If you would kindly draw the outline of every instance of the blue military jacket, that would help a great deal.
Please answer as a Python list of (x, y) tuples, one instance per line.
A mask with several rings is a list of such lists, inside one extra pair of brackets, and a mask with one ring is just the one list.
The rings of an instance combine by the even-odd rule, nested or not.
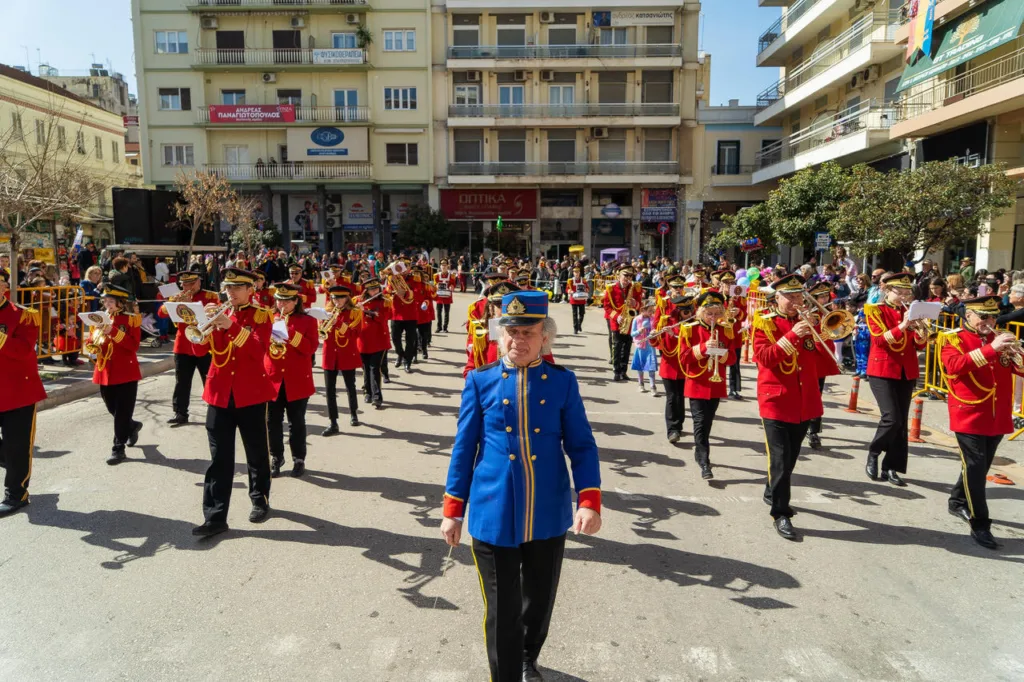
[(560, 536), (573, 524), (572, 493), (568, 467), (581, 502), (585, 497), (596, 498), (599, 512), (600, 476), (597, 446), (585, 412), (575, 373), (539, 359), (526, 368), (516, 368), (503, 359), (469, 373), (463, 390), (456, 437), (446, 485), (446, 510), (468, 505), (468, 530), (473, 538), (495, 545), (513, 547), (525, 542)]

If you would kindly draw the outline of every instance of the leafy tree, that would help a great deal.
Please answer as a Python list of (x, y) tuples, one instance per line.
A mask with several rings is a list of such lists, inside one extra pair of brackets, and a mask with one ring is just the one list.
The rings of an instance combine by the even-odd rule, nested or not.
[(762, 202), (749, 207), (742, 208), (734, 215), (727, 215), (722, 218), (726, 226), (711, 237), (707, 244), (707, 251), (713, 255), (741, 246), (745, 240), (759, 238), (767, 250), (773, 249), (775, 244), (774, 237), (766, 203)]
[(926, 163), (912, 171), (881, 173), (867, 166), (855, 166), (848, 182), (848, 197), (833, 225), (833, 237), (851, 243), (855, 251), (867, 253), (891, 249), (900, 254), (906, 262), (920, 262), (930, 252), (976, 238), (987, 231), (986, 223), (1013, 205), (1017, 182), (1008, 178), (1000, 166), (967, 167), (952, 161)]
[(229, 180), (213, 172), (199, 171), (192, 173), (179, 173), (175, 179), (175, 188), (182, 200), (174, 203), (175, 217), (191, 230), (187, 262), (191, 264), (196, 235), (199, 230), (212, 230), (219, 222), (222, 216), (230, 214), (238, 197)]
[(834, 162), (829, 162), (816, 169), (805, 169), (780, 182), (779, 187), (771, 192), (767, 203), (768, 217), (771, 223), (774, 242), (765, 242), (792, 245), (802, 244), (813, 249), (814, 233), (819, 232), (829, 232), (848, 196), (849, 172)]
[(441, 212), (430, 207), (423, 205), (411, 207), (406, 215), (398, 223), (398, 235), (403, 247), (410, 247), (421, 248), (428, 251), (438, 248), (451, 248), (454, 237), (454, 231), (452, 225)]

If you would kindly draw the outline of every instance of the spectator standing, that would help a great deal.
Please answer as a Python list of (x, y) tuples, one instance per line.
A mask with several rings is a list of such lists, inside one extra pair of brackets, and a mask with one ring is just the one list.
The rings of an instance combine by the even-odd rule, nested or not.
[(921, 271), (915, 276), (914, 293), (915, 300), (925, 300), (929, 298), (930, 294), (930, 283), (940, 275), (935, 268), (933, 263), (930, 259), (926, 259), (921, 262)]
[(965, 257), (961, 260), (959, 272), (965, 283), (969, 283), (974, 279), (975, 271), (973, 260), (969, 257)]
[(91, 241), (86, 244), (84, 249), (80, 250), (77, 256), (77, 264), (80, 275), (83, 279), (89, 268), (97, 264), (97, 257), (95, 244)]
[(848, 256), (846, 249), (842, 246), (837, 246), (834, 253), (833, 266), (837, 268), (841, 267), (845, 269), (846, 274), (848, 278), (855, 278), (859, 272), (855, 261)]
[(165, 284), (169, 282), (170, 274), (170, 269), (168, 263), (171, 259), (162, 259), (164, 260), (159, 259), (156, 261), (154, 271), (155, 271), (154, 278), (155, 281), (160, 284)]
[(872, 304), (876, 304), (880, 302), (882, 298), (881, 283), (881, 278), (887, 272), (883, 269), (879, 268), (873, 271), (871, 277), (871, 285), (868, 291), (868, 297), (866, 302)]
[(100, 295), (99, 286), (102, 279), (103, 271), (99, 266), (94, 265), (87, 269), (81, 283), (81, 287), (86, 297), (86, 308), (88, 312), (94, 312), (99, 310), (101, 306), (99, 298)]

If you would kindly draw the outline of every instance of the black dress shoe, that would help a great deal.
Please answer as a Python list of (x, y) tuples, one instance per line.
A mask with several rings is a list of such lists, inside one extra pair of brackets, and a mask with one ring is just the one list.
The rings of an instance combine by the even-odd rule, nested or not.
[(350, 419), (350, 425), (354, 427), (359, 426), (360, 424), (358, 417), (353, 415)]
[(374, 408), (378, 410), (382, 409), (382, 401), (375, 401), (373, 404)]
[(788, 540), (795, 540), (797, 537), (796, 532), (791, 523), (790, 519), (784, 516), (781, 516), (774, 521), (776, 532), (782, 537)]
[(271, 458), (271, 477), (274, 478), (281, 476), (281, 468), (284, 463), (283, 458)]
[(442, 332), (442, 328), (441, 327), (437, 327), (434, 333), (440, 333)]
[(382, 383), (385, 384), (390, 384), (390, 378), (387, 376), (383, 376), (382, 379)]
[(886, 478), (889, 482), (898, 487), (906, 487), (907, 485), (902, 479), (897, 472), (891, 470), (887, 472)]
[(138, 440), (140, 432), (143, 426), (142, 422), (135, 421), (133, 424), (133, 431), (128, 440), (126, 444), (130, 447), (134, 447)]
[(332, 421), (328, 427), (322, 431), (321, 435), (324, 437), (327, 437), (338, 434), (340, 431), (338, 425), (336, 421)]
[(368, 394), (364, 396), (364, 404), (370, 404), (372, 401), (372, 396)]
[(870, 480), (879, 480), (878, 461), (878, 454), (869, 453), (865, 467), (865, 471)]
[(404, 366), (404, 370), (408, 375), (408, 373), (412, 373), (413, 370), (411, 364), (407, 364)]
[(188, 423), (189, 419), (188, 415), (176, 413), (171, 419), (167, 420), (166, 424), (175, 425), (182, 425)]
[(397, 360), (395, 363), (395, 368), (397, 369), (401, 368), (402, 364), (402, 362), (401, 360)]
[(965, 507), (956, 507), (954, 508), (949, 508), (948, 510), (950, 514), (956, 516), (969, 524), (971, 520), (971, 516), (969, 510)]
[(701, 476), (703, 480), (709, 480), (714, 478), (714, 476), (710, 464), (706, 464), (701, 467)]
[(971, 536), (975, 541), (975, 542), (985, 548), (994, 550), (999, 548), (999, 544), (989, 530), (971, 530)]
[(768, 506), (772, 506), (773, 502), (773, 498), (770, 491), (766, 491), (762, 497), (763, 502)]
[(230, 528), (226, 522), (216, 522), (206, 521), (203, 524), (192, 529), (192, 535), (202, 537), (210, 537), (227, 531)]
[(531, 661), (523, 661), (523, 673), (522, 678), (523, 682), (543, 682), (544, 678), (537, 669), (535, 662)]
[(267, 505), (255, 505), (254, 504), (249, 516), (249, 521), (252, 523), (262, 523), (269, 517), (270, 511), (270, 507)]
[(809, 445), (812, 449), (817, 450), (821, 450), (821, 442), (819, 434), (810, 434), (808, 440)]
[(670, 431), (667, 436), (668, 442), (674, 444), (680, 440), (681, 436), (680, 432), (676, 431)]
[(304, 460), (295, 460), (293, 463), (293, 468), (291, 472), (291, 476), (297, 478), (301, 477), (304, 474), (305, 468)]
[(1, 503), (0, 501), (0, 517), (2, 517), (10, 515), (29, 504), (29, 500), (17, 500), (7, 497), (5, 497)]
[(106, 463), (111, 466), (116, 465), (120, 463), (126, 459), (125, 453), (123, 449), (113, 449), (109, 457), (107, 458)]

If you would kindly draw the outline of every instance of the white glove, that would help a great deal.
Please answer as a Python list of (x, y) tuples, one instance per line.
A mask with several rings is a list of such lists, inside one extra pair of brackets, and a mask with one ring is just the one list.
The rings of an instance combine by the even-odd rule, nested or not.
[(428, 304), (425, 300), (423, 303), (421, 303), (420, 309), (424, 311), (426, 311), (428, 308)]

